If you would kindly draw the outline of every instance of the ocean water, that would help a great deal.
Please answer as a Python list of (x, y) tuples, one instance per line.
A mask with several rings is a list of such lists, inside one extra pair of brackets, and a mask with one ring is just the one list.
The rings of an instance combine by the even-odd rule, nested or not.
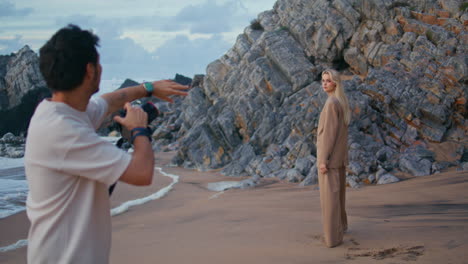
[[(123, 83), (126, 80), (124, 79), (112, 79), (108, 80), (101, 80), (100, 85), (100, 89), (98, 93), (94, 95), (102, 95), (102, 94), (114, 91), (120, 87)], [(145, 79), (133, 79), (132, 77), (132, 81), (133, 80), (140, 83), (145, 81), (152, 80), (151, 78)]]
[(126, 80), (122, 79), (112, 79), (110, 80), (101, 80), (100, 84), (100, 88), (98, 93), (95, 95), (101, 95), (105, 93), (111, 92), (119, 88), (121, 84)]
[(0, 157), (0, 219), (1, 219), (22, 211), (25, 210), (25, 203), (28, 191), (28, 186), (25, 178), (24, 169), (24, 158), (15, 159), (7, 158)]

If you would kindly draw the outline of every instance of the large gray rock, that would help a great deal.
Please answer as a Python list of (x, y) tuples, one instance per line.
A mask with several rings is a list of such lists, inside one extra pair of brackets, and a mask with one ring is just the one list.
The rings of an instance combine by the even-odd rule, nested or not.
[(310, 172), (309, 171), (313, 164), (315, 164), (316, 158), (313, 156), (307, 156), (309, 157), (299, 158), (297, 159), (294, 167), (298, 170), (301, 174), (306, 175)]
[(464, 171), (468, 171), (468, 162), (465, 162), (461, 164), (460, 168)]
[(27, 46), (25, 46), (16, 53), (13, 54), (9, 59), (6, 65), (5, 75), (1, 76), (2, 80), (0, 83), (0, 110), (9, 109), (19, 105), (23, 96), (36, 87), (46, 87), (45, 81), (44, 81), (39, 69), (38, 56)]
[[(468, 18), (467, 14), (455, 13), (455, 0), (448, 2), (441, 1), (341, 0), (278, 0), (272, 9), (261, 13), (257, 19), (264, 30), (252, 29), (249, 25), (238, 37), (234, 46), (220, 58), (208, 65), (205, 78), (195, 86), (182, 104), (179, 120), (181, 127), (177, 135), (180, 145), (176, 160), (180, 163), (203, 169), (225, 167), (226, 175), (257, 175), (287, 180), (290, 169), (297, 169), (310, 182), (314, 182), (307, 157), (316, 156), (316, 141), (319, 116), (327, 97), (320, 85), (320, 74), (326, 68), (336, 68), (346, 77), (343, 83), (352, 112), (348, 141), (350, 161), (348, 183), (352, 186), (359, 186), (364, 181), (378, 182), (385, 174), (401, 171), (416, 175), (427, 175), (443, 170), (440, 157), (429, 151), (426, 143), (456, 142), (466, 147), (466, 116), (468, 40), (464, 27)], [(242, 161), (236, 151), (246, 143), (253, 149)]]
[(405, 155), (400, 158), (400, 168), (402, 171), (410, 173), (415, 176), (424, 176), (429, 175), (431, 174), (431, 170), (432, 164), (429, 160), (410, 155)]
[(0, 139), (0, 157), (15, 158), (21, 158), (24, 156), (25, 150), (25, 138), (20, 136), (16, 136), (12, 133), (7, 133), (1, 138)]
[(302, 174), (296, 169), (290, 169), (287, 173), (287, 180), (290, 182), (300, 182), (305, 178), (303, 174)]
[(362, 166), (359, 162), (354, 162), (354, 161), (349, 164), (348, 170), (351, 175), (360, 175), (364, 170)]
[(227, 167), (222, 170), (222, 174), (228, 176), (241, 176), (244, 171), (251, 161), (253, 159), (256, 157), (254, 150), (250, 144), (244, 144), (246, 145), (241, 145), (233, 154), (233, 160)]
[(27, 45), (17, 52), (10, 55), (0, 56), (0, 134), (11, 132), (18, 134), (25, 133), (29, 124), (29, 121), (38, 103), (44, 98), (50, 96), (50, 92), (47, 87), (40, 72), (38, 57)]
[(378, 181), (377, 184), (387, 184), (396, 182), (400, 181), (397, 177), (391, 174), (385, 174), (381, 176), (380, 176)]
[(359, 188), (361, 187), (360, 180), (357, 176), (351, 176), (346, 178), (347, 184), (352, 188)]
[(277, 157), (274, 158), (266, 157), (263, 161), (257, 168), (257, 173), (262, 176), (265, 177), (270, 177), (271, 174), (281, 169), (281, 159)]
[(318, 183), (318, 173), (316, 164), (316, 162), (310, 170), (309, 173), (303, 181), (301, 182), (300, 186), (304, 186), (313, 185)]

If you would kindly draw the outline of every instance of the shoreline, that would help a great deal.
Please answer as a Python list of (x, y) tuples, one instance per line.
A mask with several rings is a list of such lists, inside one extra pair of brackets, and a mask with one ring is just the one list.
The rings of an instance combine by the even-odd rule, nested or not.
[[(162, 166), (165, 172), (181, 176), (179, 181), (167, 195), (160, 199), (132, 208), (127, 212), (112, 218), (112, 243), (110, 263), (155, 263), (256, 263), (373, 263), (377, 260), (381, 263), (464, 263), (468, 244), (466, 233), (468, 226), (468, 174), (464, 172), (449, 172), (436, 175), (417, 177), (393, 184), (365, 186), (359, 189), (347, 188), (347, 208), (350, 230), (345, 235), (343, 244), (333, 249), (327, 248), (320, 243), (321, 223), (319, 193), (315, 185), (303, 187), (273, 179), (263, 179), (261, 184), (252, 189), (235, 189), (222, 192), (209, 191), (205, 186), (211, 182), (243, 180), (221, 175), (218, 170), (205, 172)], [(111, 200), (112, 208), (124, 201), (145, 196), (157, 189), (170, 184), (171, 178), (155, 175), (154, 182), (150, 188), (140, 188), (119, 183)], [(24, 263), (26, 248), (17, 250), (0, 254), (0, 263)], [(156, 164), (160, 166), (169, 162), (173, 153), (156, 153)], [(11, 219), (9, 228), (19, 228), (22, 224)], [(4, 228), (0, 219), (0, 228)]]
[[(3, 247), (9, 246), (16, 243), (18, 241), (23, 239), (27, 239), (28, 231), (30, 223), (27, 218), (26, 211), (22, 211), (1, 219), (0, 220), (0, 233), (2, 234), (0, 238), (0, 248)], [(2, 228), (7, 227), (9, 228)]]

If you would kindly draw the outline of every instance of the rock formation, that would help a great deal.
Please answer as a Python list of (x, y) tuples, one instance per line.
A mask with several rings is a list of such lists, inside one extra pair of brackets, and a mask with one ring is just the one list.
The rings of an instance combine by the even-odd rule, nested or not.
[(20, 136), (15, 136), (11, 133), (7, 133), (0, 138), (0, 157), (15, 158), (20, 158), (24, 156), (25, 148), (25, 138)]
[[(321, 72), (327, 68), (335, 68), (342, 73), (352, 112), (348, 138), (350, 163), (347, 169), (347, 183), (352, 187), (373, 183), (384, 184), (399, 181), (400, 175), (424, 176), (453, 168), (468, 170), (467, 72), (468, 20), (466, 4), (459, 0), (311, 0), (278, 0), (273, 9), (262, 13), (238, 37), (233, 47), (223, 56), (207, 66), (206, 75), (195, 75), (189, 97), (176, 99), (175, 105), (155, 100), (162, 113), (151, 125), (155, 127), (153, 149), (157, 151), (178, 150), (172, 164), (202, 170), (222, 168), (222, 173), (229, 176), (253, 176), (244, 186), (253, 186), (263, 178), (271, 177), (307, 185), (317, 183), (316, 136), (319, 114), (327, 97), (320, 85)], [(31, 93), (32, 106), (41, 97), (45, 87), (29, 49), (26, 47), (16, 54), (0, 57), (0, 136), (5, 123), (6, 112), (21, 105), (20, 95)]]
[(39, 70), (38, 57), (27, 45), (16, 53), (4, 56), (0, 56), (0, 135), (10, 132), (18, 135), (26, 132), (30, 119), (38, 103), (44, 98), (51, 95)]
[[(319, 82), (321, 72), (328, 67), (340, 70), (346, 79), (344, 83), (353, 114), (349, 130), (349, 155), (348, 182), (352, 187), (365, 183), (382, 183), (398, 181), (395, 175), (403, 173), (419, 176), (432, 174), (452, 166), (463, 166), (461, 157), (467, 153), (467, 81), (468, 13), (459, 9), (463, 1), (436, 1), (346, 0), (278, 0), (273, 9), (259, 14), (255, 25), (246, 27), (243, 34), (239, 35), (235, 44), (225, 55), (208, 65), (205, 78), (192, 88), (190, 94), (182, 103), (182, 113), (174, 117), (173, 123), (178, 128), (179, 150), (173, 164), (204, 170), (224, 167), (223, 173), (230, 176), (249, 175), (259, 177), (274, 177), (304, 184), (314, 184), (317, 178), (315, 159), (316, 129), (320, 111), (326, 99)], [(439, 144), (451, 144), (450, 154), (452, 159), (445, 159), (436, 154)]]

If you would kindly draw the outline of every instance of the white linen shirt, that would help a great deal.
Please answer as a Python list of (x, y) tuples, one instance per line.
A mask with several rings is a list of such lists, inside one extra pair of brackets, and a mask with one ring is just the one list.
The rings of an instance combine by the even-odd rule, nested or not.
[(108, 187), (119, 179), (130, 163), (131, 156), (99, 136), (95, 131), (103, 121), (108, 107), (107, 102), (101, 97), (91, 99), (85, 112), (80, 112), (63, 103), (44, 100), (39, 104), (31, 120), (27, 136), (25, 156), (25, 170), (29, 188), (29, 192), (26, 204), (28, 217), (31, 223), (28, 238), (28, 250), (27, 257), (29, 263), (108, 263), (109, 259), (111, 234), (110, 205)]

